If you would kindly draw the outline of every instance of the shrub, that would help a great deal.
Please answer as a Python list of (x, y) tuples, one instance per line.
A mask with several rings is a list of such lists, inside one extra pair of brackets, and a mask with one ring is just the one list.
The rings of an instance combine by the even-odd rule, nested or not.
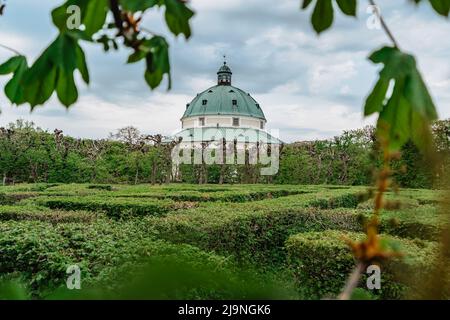
[(150, 200), (148, 199), (142, 200), (130, 198), (112, 198), (90, 197), (50, 197), (48, 198), (40, 198), (37, 202), (42, 205), (46, 206), (53, 209), (75, 210), (104, 211), (108, 216), (118, 218), (124, 218), (130, 215), (136, 216), (153, 215), (159, 215), (164, 214), (170, 211), (195, 205), (191, 203), (177, 203), (171, 200)]
[(193, 209), (183, 213), (171, 214), (165, 217), (157, 218), (151, 218), (151, 223), (160, 238), (177, 243), (190, 243), (205, 249), (212, 250), (222, 254), (232, 254), (239, 262), (244, 263), (258, 261), (270, 264), (280, 264), (285, 260), (284, 242), (288, 236), (300, 232), (325, 230), (330, 229), (361, 230), (361, 224), (357, 215), (339, 210), (322, 211), (315, 208), (285, 209), (267, 208), (254, 211), (239, 211), (231, 207), (223, 205), (219, 206), (215, 205)]
[[(322, 232), (311, 232), (294, 235), (286, 241), (286, 247), (290, 269), (294, 272), (296, 281), (305, 295), (313, 299), (336, 296), (343, 288), (347, 278), (355, 265), (355, 261), (351, 252), (343, 240), (343, 236), (355, 240), (360, 240), (364, 238), (365, 234), (329, 230)], [(381, 291), (376, 293), (385, 299), (395, 299), (404, 298), (407, 288), (414, 287), (413, 280), (417, 284), (428, 275), (432, 268), (431, 260), (437, 249), (436, 243), (419, 240), (411, 240), (389, 237), (384, 237), (385, 241), (393, 248), (399, 246), (402, 253), (407, 255), (401, 259), (393, 259), (381, 266)]]
[(148, 233), (142, 224), (127, 221), (115, 222), (108, 219), (102, 220), (101, 219), (91, 224), (72, 223), (53, 225), (44, 222), (36, 221), (16, 221), (0, 222), (0, 273), (19, 272), (23, 274), (34, 294), (44, 295), (47, 289), (58, 287), (66, 282), (66, 268), (70, 265), (77, 264), (81, 267), (83, 280), (92, 279), (106, 269), (115, 267), (125, 262), (133, 261), (143, 256), (148, 256), (152, 251), (154, 238)]
[(324, 198), (313, 200), (308, 203), (308, 206), (315, 207), (322, 209), (346, 208), (357, 208), (358, 204), (366, 199), (366, 194), (357, 192), (359, 193), (348, 193), (341, 195), (333, 197)]
[(58, 223), (81, 222), (89, 222), (95, 219), (98, 215), (91, 212), (83, 211), (74, 211), (52, 210), (48, 208), (29, 205), (22, 206), (0, 206), (0, 221), (15, 220), (17, 221), (22, 220), (27, 220), (46, 221), (54, 224)]
[(0, 193), (0, 205), (10, 205), (25, 199), (36, 197), (39, 194), (32, 192), (23, 192), (19, 193)]
[(95, 189), (99, 190), (112, 191), (113, 189), (114, 188), (110, 185), (90, 185), (86, 188), (91, 189)]
[[(380, 231), (384, 233), (390, 234), (401, 237), (414, 239), (417, 238), (425, 240), (438, 241), (445, 226), (444, 216), (440, 215), (437, 208), (429, 205), (424, 205), (426, 206), (414, 207), (408, 209), (394, 210), (383, 210), (380, 214), (381, 220)], [(370, 218), (371, 212), (358, 210), (362, 218), (363, 222)]]

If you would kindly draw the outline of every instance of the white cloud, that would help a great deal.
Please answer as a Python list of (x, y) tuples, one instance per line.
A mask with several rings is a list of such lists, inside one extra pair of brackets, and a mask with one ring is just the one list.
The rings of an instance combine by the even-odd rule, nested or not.
[(342, 82), (351, 78), (356, 75), (357, 72), (355, 67), (355, 63), (351, 60), (339, 62), (337, 63), (319, 64), (311, 67), (309, 76), (310, 88), (311, 92), (316, 93), (333, 90), (337, 87), (342, 86)]

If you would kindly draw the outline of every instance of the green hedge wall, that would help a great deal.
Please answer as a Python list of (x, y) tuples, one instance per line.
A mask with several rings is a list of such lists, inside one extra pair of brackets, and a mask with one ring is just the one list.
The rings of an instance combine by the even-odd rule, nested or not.
[(0, 221), (4, 221), (13, 220), (17, 221), (24, 220), (46, 221), (55, 224), (60, 223), (81, 222), (85, 223), (93, 221), (100, 215), (99, 213), (84, 211), (74, 211), (54, 210), (44, 207), (25, 205), (17, 206), (0, 206)]
[(108, 216), (116, 218), (123, 218), (130, 215), (134, 216), (157, 215), (165, 214), (170, 211), (194, 205), (191, 203), (178, 203), (171, 200), (160, 200), (123, 198), (125, 199), (115, 198), (77, 197), (50, 197), (48, 198), (41, 198), (37, 200), (38, 204), (54, 209), (73, 210), (104, 211)]
[(211, 206), (190, 210), (182, 214), (178, 213), (159, 218), (149, 218), (157, 236), (163, 239), (176, 243), (189, 243), (208, 250), (213, 250), (221, 254), (231, 254), (241, 263), (258, 261), (262, 263), (277, 264), (284, 262), (285, 258), (284, 242), (290, 235), (300, 232), (334, 229), (361, 231), (362, 229), (359, 216), (351, 213), (347, 213), (343, 210), (320, 210), (316, 208), (305, 208), (284, 210), (275, 208), (251, 211), (237, 211), (232, 208), (227, 209), (223, 206)]
[[(344, 236), (354, 240), (361, 240), (366, 236), (361, 233), (357, 233), (329, 230), (322, 232), (310, 232), (298, 234), (291, 237), (286, 241), (286, 248), (288, 255), (288, 263), (303, 294), (313, 299), (318, 299), (326, 297), (335, 297), (343, 288), (347, 278), (355, 265), (355, 261), (351, 252), (343, 239)], [(406, 256), (400, 259), (393, 259), (381, 266), (381, 289), (374, 292), (384, 299), (400, 299), (415, 291), (407, 289), (423, 283), (432, 270), (432, 259), (437, 251), (437, 243), (420, 240), (411, 240), (389, 237), (385, 237), (386, 241), (394, 248), (398, 246)], [(365, 286), (365, 277), (362, 278), (361, 286)]]

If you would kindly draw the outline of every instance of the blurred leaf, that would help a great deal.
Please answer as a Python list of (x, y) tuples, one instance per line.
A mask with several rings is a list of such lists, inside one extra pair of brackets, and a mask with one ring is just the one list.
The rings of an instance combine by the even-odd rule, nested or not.
[(168, 89), (172, 88), (171, 87), (170, 69), (169, 54), (169, 46), (165, 39), (159, 36), (154, 37), (145, 41), (143, 45), (144, 51), (147, 52), (146, 59), (146, 64), (145, 79), (150, 87), (153, 89), (157, 87), (161, 82), (165, 73), (168, 75)]
[(450, 0), (429, 0), (434, 10), (441, 15), (448, 17), (449, 16), (450, 8)]
[(336, 0), (339, 7), (342, 12), (347, 15), (352, 16), (356, 16), (357, 6), (357, 1), (355, 0)]
[(302, 9), (305, 9), (311, 4), (313, 0), (303, 0)]
[(33, 108), (37, 105), (45, 103), (56, 89), (59, 100), (67, 107), (74, 103), (77, 99), (78, 95), (73, 76), (73, 72), (78, 68), (84, 81), (89, 82), (89, 77), (85, 61), (84, 54), (76, 39), (64, 33), (59, 35), (56, 39), (43, 53), (23, 76), (23, 81), (25, 100)]
[[(432, 7), (438, 14), (448, 17), (448, 16), (450, 12), (450, 0), (428, 0), (430, 3)], [(416, 5), (424, 1), (422, 0), (411, 0), (412, 3), (413, 1)]]
[(165, 14), (165, 18), (167, 25), (172, 33), (177, 36), (181, 33), (185, 35), (186, 39), (191, 36), (191, 30), (189, 24), (189, 20), (195, 13), (187, 7), (185, 3), (179, 0), (164, 0), (166, 8)]
[(78, 95), (77, 89), (74, 81), (73, 74), (67, 73), (64, 68), (60, 68), (59, 70), (57, 84), (56, 89), (59, 100), (67, 107), (76, 102)]
[[(332, 0), (317, 0), (315, 5), (311, 19), (311, 22), (314, 29), (318, 34), (326, 30), (332, 25), (334, 17), (333, 5)], [(357, 0), (336, 0), (338, 6), (343, 13), (350, 16), (356, 16), (357, 6)], [(301, 7), (302, 10), (306, 9), (312, 2), (312, 0), (304, 0)]]
[(82, 16), (82, 22), (85, 27), (85, 32), (90, 36), (94, 34), (104, 26), (106, 18), (109, 8), (108, 4), (108, 0), (96, 0), (94, 1), (89, 1), (84, 13)]
[(314, 9), (311, 20), (314, 30), (319, 34), (330, 27), (333, 21), (333, 8), (331, 0), (318, 0)]
[(163, 0), (132, 0), (134, 1), (126, 0), (121, 0), (120, 3), (122, 6), (124, 10), (134, 12), (140, 11), (144, 11), (156, 5), (161, 5), (163, 2)]
[(68, 31), (67, 22), (72, 13), (67, 13), (67, 9), (74, 4), (80, 8), (81, 17), (80, 22), (84, 27), (83, 31), (89, 38), (103, 27), (105, 22), (108, 10), (108, 0), (97, 0), (93, 1), (85, 0), (68, 0), (62, 5), (56, 8), (52, 12), (52, 19), (55, 26), (57, 26), (60, 32)]
[(127, 63), (134, 63), (139, 61), (145, 58), (148, 53), (149, 52), (147, 52), (143, 50), (139, 49), (133, 53), (128, 57)]
[(384, 78), (380, 78), (375, 86), (373, 90), (367, 99), (366, 102), (364, 109), (364, 116), (367, 116), (372, 114), (376, 112), (380, 112), (382, 109), (383, 103), (386, 97), (387, 92), (389, 85), (389, 81), (388, 81)]
[[(423, 151), (428, 146), (431, 139), (429, 129), (430, 122), (437, 119), (436, 109), (428, 90), (416, 66), (416, 62), (413, 56), (403, 53), (399, 49), (391, 47), (385, 47), (372, 53), (369, 59), (375, 63), (380, 63), (384, 65), (383, 69), (380, 72), (380, 77), (372, 92), (367, 99), (364, 109), (364, 114), (369, 115), (379, 111), (379, 117), (377, 127), (381, 135), (388, 141), (391, 149), (397, 150), (410, 139)], [(392, 80), (394, 84), (392, 95), (388, 99), (386, 103), (385, 100), (389, 84)]]
[(13, 76), (10, 81), (6, 84), (5, 89), (5, 94), (8, 98), (13, 104), (19, 104), (23, 103), (24, 99), (24, 94), (22, 86), (20, 85), (23, 75), (28, 68), (27, 61), (24, 56), (16, 56), (11, 58), (0, 66), (0, 75), (4, 75), (6, 74), (13, 73)]
[(76, 49), (76, 64), (79, 71), (82, 76), (82, 78), (85, 82), (85, 83), (89, 84), (90, 80), (89, 72), (87, 66), (85, 56), (83, 51), (80, 46), (77, 46)]
[(0, 66), (0, 75), (4, 75), (15, 72), (19, 67), (24, 59), (25, 59), (25, 63), (26, 61), (25, 57), (21, 56), (14, 56), (5, 62), (1, 65)]

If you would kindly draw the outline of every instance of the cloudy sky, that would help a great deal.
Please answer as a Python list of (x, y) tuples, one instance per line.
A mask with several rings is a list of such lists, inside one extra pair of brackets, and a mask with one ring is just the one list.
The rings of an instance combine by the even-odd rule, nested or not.
[[(129, 125), (137, 126), (142, 132), (170, 134), (177, 132), (185, 106), (197, 93), (215, 84), (217, 71), (224, 53), (233, 72), (233, 84), (252, 94), (262, 107), (268, 121), (268, 129), (280, 129), (280, 139), (285, 141), (306, 140), (331, 137), (345, 130), (361, 127), (365, 124), (372, 123), (373, 119), (363, 119), (361, 112), (363, 101), (374, 83), (379, 68), (369, 63), (367, 57), (372, 50), (389, 43), (382, 31), (368, 28), (366, 24), (368, 17), (366, 1), (359, 0), (358, 19), (337, 15), (332, 29), (317, 38), (309, 23), (310, 12), (300, 12), (299, 7), (300, 0), (229, 0), (223, 1), (191, 0), (190, 6), (197, 12), (192, 22), (193, 36), (188, 42), (182, 37), (176, 38), (170, 35), (162, 19), (162, 11), (155, 10), (145, 17), (145, 27), (167, 35), (171, 46), (173, 85), (172, 91), (166, 91), (166, 82), (156, 91), (149, 90), (143, 79), (144, 65), (126, 65), (127, 50), (104, 54), (100, 46), (84, 45), (91, 74), (91, 84), (87, 87), (79, 81), (81, 92), (78, 102), (67, 111), (54, 97), (45, 105), (30, 112), (28, 106), (14, 107), (0, 92), (0, 127), (19, 118), (31, 120), (44, 129), (52, 130), (57, 127), (76, 137), (105, 137), (115, 129)], [(428, 84), (441, 118), (450, 117), (450, 21), (436, 15), (425, 1), (419, 8), (409, 4), (407, 0), (378, 0), (381, 10), (402, 48), (415, 54), (420, 68)], [(7, 0), (5, 15), (0, 18), (0, 43), (14, 48), (26, 54), (31, 59), (35, 59), (57, 34), (48, 12), (61, 1), (49, 0)], [(0, 48), (0, 62), (5, 60), (12, 54)], [(2, 89), (8, 78), (1, 77), (0, 84)]]

